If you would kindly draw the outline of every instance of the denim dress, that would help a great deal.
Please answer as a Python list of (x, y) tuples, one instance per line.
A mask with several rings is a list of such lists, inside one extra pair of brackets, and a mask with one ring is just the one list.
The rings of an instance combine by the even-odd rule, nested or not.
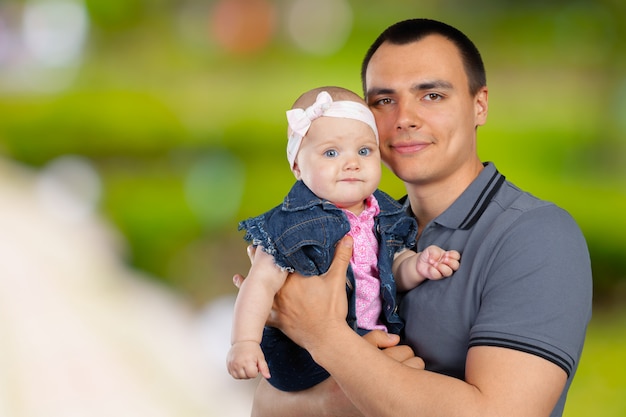
[[(306, 276), (324, 274), (328, 269), (334, 256), (336, 243), (350, 230), (350, 224), (344, 212), (329, 201), (319, 198), (301, 181), (296, 181), (282, 204), (261, 215), (240, 222), (238, 230), (246, 230), (245, 239), (255, 245), (260, 245), (273, 256), (278, 266), (290, 272), (295, 271)], [(407, 215), (408, 202), (403, 205), (382, 191), (376, 190), (373, 194), (379, 203), (380, 213), (375, 219), (375, 232), (379, 245), (378, 264), (382, 305), (381, 321), (391, 333), (400, 333), (403, 323), (397, 313), (396, 288), (392, 273), (393, 256), (402, 249), (414, 247), (417, 233), (417, 225), (414, 219)], [(269, 381), (276, 388), (285, 391), (296, 391), (306, 389), (326, 379), (330, 375), (321, 367), (315, 363), (307, 351), (299, 347), (276, 328), (265, 327), (261, 345), (272, 375)], [(348, 299), (348, 324), (360, 334), (366, 334), (366, 330), (357, 328), (355, 297), (355, 279), (349, 267), (346, 286)]]

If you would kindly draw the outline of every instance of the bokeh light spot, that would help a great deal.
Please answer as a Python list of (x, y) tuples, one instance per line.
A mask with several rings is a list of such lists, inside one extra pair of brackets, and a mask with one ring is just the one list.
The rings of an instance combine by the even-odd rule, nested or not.
[(44, 66), (57, 67), (66, 66), (79, 58), (86, 40), (89, 26), (87, 14), (83, 4), (75, 1), (67, 0), (54, 0), (56, 1), (29, 3), (25, 8), (23, 20), (23, 34), (26, 47), (35, 59)]
[(288, 11), (287, 30), (290, 37), (297, 46), (307, 52), (319, 55), (329, 55), (339, 50), (345, 43), (351, 32), (353, 15), (351, 7), (346, 0), (319, 0), (315, 1), (303, 0), (295, 0)]
[(242, 54), (255, 52), (261, 50), (269, 43), (275, 30), (276, 22), (276, 12), (274, 7), (268, 0), (221, 0), (216, 3), (211, 13), (210, 22), (211, 35), (220, 46), (231, 53)]

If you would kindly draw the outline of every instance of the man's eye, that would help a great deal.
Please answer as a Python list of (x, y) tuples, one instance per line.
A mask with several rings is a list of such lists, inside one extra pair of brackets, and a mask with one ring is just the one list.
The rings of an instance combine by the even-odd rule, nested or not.
[(333, 158), (337, 156), (338, 154), (339, 153), (335, 150), (328, 150), (326, 151), (325, 151), (324, 155), (327, 157)]
[(370, 105), (373, 107), (384, 106), (389, 104), (393, 102), (392, 101), (390, 98), (380, 98), (382, 99), (377, 99), (372, 101)]
[(436, 101), (441, 99), (442, 97), (440, 94), (436, 93), (428, 93), (425, 97), (426, 100), (431, 101)]

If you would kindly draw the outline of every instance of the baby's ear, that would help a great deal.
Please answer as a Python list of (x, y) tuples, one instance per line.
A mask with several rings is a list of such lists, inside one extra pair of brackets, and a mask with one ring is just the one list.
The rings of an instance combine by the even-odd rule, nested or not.
[(298, 162), (294, 162), (294, 167), (293, 165), (292, 171), (294, 174), (297, 180), (301, 180), (301, 172), (297, 163)]

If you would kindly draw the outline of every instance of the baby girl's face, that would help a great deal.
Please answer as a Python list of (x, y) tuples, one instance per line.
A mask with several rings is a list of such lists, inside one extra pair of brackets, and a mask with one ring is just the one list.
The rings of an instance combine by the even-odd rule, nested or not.
[(294, 171), (297, 179), (301, 179), (318, 197), (328, 200), (338, 206), (358, 214), (364, 209), (364, 201), (378, 187), (381, 177), (381, 168), (380, 153), (374, 132), (369, 125), (358, 120), (332, 117), (320, 117), (312, 122), (310, 129), (303, 140), (297, 156)]

